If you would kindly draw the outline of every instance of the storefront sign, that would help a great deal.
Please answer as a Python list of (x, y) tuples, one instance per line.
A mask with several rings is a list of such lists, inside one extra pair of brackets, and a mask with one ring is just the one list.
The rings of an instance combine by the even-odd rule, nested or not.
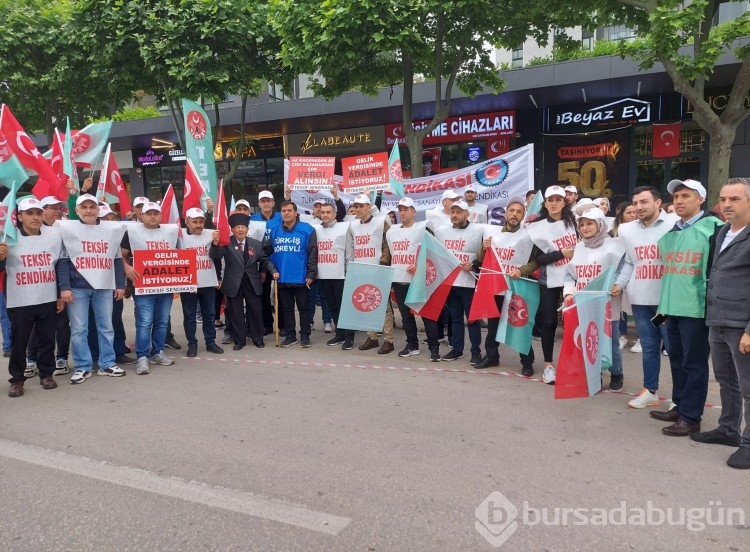
[(546, 122), (544, 131), (555, 132), (574, 130), (615, 128), (633, 124), (648, 123), (652, 122), (651, 101), (629, 98), (619, 100), (592, 107), (585, 105), (554, 107), (549, 108), (549, 115)]
[[(488, 157), (493, 157), (509, 151), (509, 138), (515, 134), (516, 128), (516, 111), (511, 111), (498, 112), (452, 117), (437, 126), (424, 140), (424, 145), (433, 145), (449, 143), (467, 142), (475, 140), (488, 140)], [(402, 124), (390, 124), (385, 126), (386, 138), (386, 145), (389, 149), (398, 139), (399, 144), (406, 144), (406, 138)], [(424, 128), (430, 121), (423, 120), (413, 122), (416, 129)]]
[[(284, 157), (284, 152), (283, 137), (275, 137), (256, 140), (247, 140), (242, 153), (242, 159), (280, 158)], [(237, 154), (237, 142), (222, 142), (223, 158), (226, 160), (231, 160), (235, 158)]]
[(333, 181), (335, 162), (335, 157), (290, 156), (289, 159), (289, 170), (287, 183), (292, 190), (308, 190), (329, 189), (333, 186)]
[(196, 262), (196, 249), (186, 249), (184, 250), (133, 250), (133, 267), (141, 276), (135, 283), (135, 294), (140, 295), (146, 295), (164, 293), (196, 292), (197, 288)]
[(133, 167), (140, 167), (167, 166), (180, 165), (184, 165), (186, 161), (185, 151), (181, 149), (161, 149), (150, 148), (146, 149), (132, 149)]
[(382, 126), (372, 126), (332, 131), (314, 132), (290, 135), (287, 136), (287, 151), (289, 155), (334, 155), (339, 156), (382, 151), (383, 147), (384, 135)]

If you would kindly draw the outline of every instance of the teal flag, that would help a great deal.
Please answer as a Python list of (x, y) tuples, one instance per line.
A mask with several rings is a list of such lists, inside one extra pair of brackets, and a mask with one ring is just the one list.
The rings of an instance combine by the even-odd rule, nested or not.
[(77, 172), (73, 160), (73, 143), (69, 117), (68, 116), (67, 122), (65, 138), (63, 146), (63, 173), (70, 179), (77, 180), (78, 178)]
[(603, 365), (603, 351), (609, 342), (611, 355), (611, 335), (607, 337), (605, 310), (610, 298), (608, 292), (602, 292), (578, 293), (574, 295), (574, 300), (578, 313), (579, 326), (577, 331), (579, 335), (586, 373), (589, 396), (591, 396), (601, 389), (601, 373)]
[(532, 344), (532, 332), (540, 299), (539, 285), (536, 281), (524, 278), (507, 278), (509, 287), (505, 294), (496, 337), (496, 341), (504, 344), (522, 354), (528, 354)]
[[(616, 278), (616, 266), (610, 266), (605, 269), (596, 277), (587, 284), (582, 291), (587, 293), (594, 292), (601, 292), (606, 299), (604, 302), (604, 307), (605, 324), (603, 328), (604, 333), (601, 345), (601, 370), (609, 369), (612, 365), (612, 338), (611, 330), (612, 318), (611, 297), (610, 292)], [(619, 322), (619, 312), (618, 314), (618, 324)], [(579, 321), (580, 319), (580, 310), (579, 312)]]
[(17, 245), (17, 230), (15, 217), (15, 213), (17, 201), (17, 191), (22, 183), (12, 186), (9, 192), (0, 204), (0, 220), (2, 220), (2, 241), (10, 245)]
[(16, 155), (9, 149), (5, 136), (0, 131), (0, 184), (12, 189), (20, 187), (29, 177), (26, 173)]
[(541, 211), (542, 206), (544, 201), (543, 196), (543, 190), (538, 190), (531, 203), (527, 208), (526, 213), (525, 220), (531, 220), (537, 218)]
[(399, 147), (398, 140), (396, 140), (388, 160), (389, 182), (390, 190), (401, 197), (405, 197)]
[(351, 262), (348, 266), (343, 291), (338, 325), (343, 329), (368, 331), (377, 332), (382, 331), (386, 312), (387, 303), (390, 299), (394, 268), (387, 266)]
[(184, 117), (186, 156), (193, 164), (204, 188), (215, 205), (217, 200), (218, 182), (214, 156), (214, 149), (211, 126), (208, 116), (201, 106), (183, 97), (182, 102)]

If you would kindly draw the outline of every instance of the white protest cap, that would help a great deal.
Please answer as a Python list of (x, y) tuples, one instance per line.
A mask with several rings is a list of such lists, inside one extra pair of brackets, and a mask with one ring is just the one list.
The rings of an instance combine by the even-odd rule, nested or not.
[(451, 209), (455, 208), (459, 208), (465, 211), (469, 211), (469, 207), (468, 205), (463, 199), (457, 201), (451, 205)]
[(555, 185), (548, 187), (545, 191), (544, 195), (545, 199), (549, 198), (556, 195), (565, 198), (565, 191), (562, 187)]
[(143, 196), (140, 196), (133, 199), (132, 205), (134, 208), (140, 205), (142, 205), (148, 202), (148, 198)]
[(274, 199), (273, 195), (270, 191), (266, 190), (264, 190), (259, 193), (258, 200), (266, 198), (269, 199)]
[(443, 192), (441, 197), (441, 201), (447, 199), (458, 199), (460, 196), (452, 189), (448, 189)]
[(577, 202), (573, 208), (574, 213), (579, 216), (585, 211), (589, 209), (597, 207), (597, 205), (589, 198), (582, 198)]
[(204, 213), (200, 208), (191, 208), (187, 210), (186, 214), (186, 218), (205, 218), (205, 214)]
[(94, 202), (98, 207), (98, 201), (96, 197), (90, 194), (84, 194), (80, 196), (79, 196), (76, 201), (76, 206), (78, 206), (87, 201), (91, 201)]
[(464, 192), (475, 192), (476, 194), (476, 188), (474, 184), (472, 183), (469, 184), (464, 187)]
[(400, 199), (397, 205), (399, 207), (415, 208), (415, 204), (413, 200), (411, 198), (405, 197)]
[(674, 194), (676, 188), (680, 186), (684, 186), (697, 192), (701, 198), (705, 199), (707, 196), (706, 190), (700, 182), (690, 179), (681, 180), (675, 179), (669, 182), (667, 186), (667, 190), (670, 194)]
[(99, 207), (98, 218), (102, 218), (107, 215), (113, 213), (109, 205), (105, 204), (106, 205), (102, 205)]
[(161, 212), (161, 207), (158, 203), (154, 202), (148, 202), (143, 205), (143, 207), (142, 212), (145, 213), (149, 211), (156, 211)]
[(506, 205), (506, 207), (510, 206), (511, 204), (516, 203), (520, 204), (525, 210), (526, 208), (526, 204), (525, 199), (520, 196), (513, 196), (511, 197), (510, 197)]
[[(250, 205), (248, 201), (244, 199), (241, 199), (235, 202), (235, 208), (239, 205), (243, 205), (247, 207), (249, 210), (250, 206)], [(262, 191), (261, 194), (263, 193)]]
[(57, 197), (53, 196), (46, 196), (40, 200), (40, 202), (42, 206), (42, 208), (53, 205), (64, 204), (65, 202), (58, 199)]
[(19, 212), (26, 211), (32, 209), (37, 209), (42, 210), (43, 208), (41, 202), (37, 198), (32, 196), (33, 197), (25, 197), (17, 203), (17, 208)]
[(369, 195), (365, 194), (359, 194), (354, 198), (353, 203), (354, 204), (365, 204), (370, 205), (371, 201)]
[(327, 203), (325, 200), (319, 197), (315, 199), (313, 203), (313, 206), (319, 204), (323, 205), (323, 204)]
[(592, 204), (592, 207), (587, 209), (580, 213), (579, 218), (583, 218), (591, 220), (595, 220), (599, 219), (604, 220), (606, 219), (604, 212), (599, 208)]
[(564, 188), (564, 191), (567, 192), (578, 193), (578, 191), (577, 187), (573, 185), (569, 185)]

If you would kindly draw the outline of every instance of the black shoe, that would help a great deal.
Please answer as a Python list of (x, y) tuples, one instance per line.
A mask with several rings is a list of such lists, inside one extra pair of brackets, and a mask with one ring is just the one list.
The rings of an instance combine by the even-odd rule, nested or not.
[(481, 354), (478, 354), (472, 353), (470, 363), (470, 365), (475, 366), (481, 362), (482, 362), (482, 359)]
[(332, 339), (328, 340), (326, 344), (329, 346), (334, 346), (342, 344), (347, 340), (342, 336), (334, 336)]
[(735, 447), (739, 447), (741, 441), (740, 436), (734, 437), (729, 436), (718, 428), (710, 431), (690, 434), (690, 438), (695, 441), (707, 444), (718, 444)]
[(263, 341), (255, 341), (253, 342), (257, 349), (258, 348), (265, 348), (265, 345)]
[(274, 329), (271, 327), (266, 327), (264, 330), (264, 337), (270, 335), (274, 334)]
[(126, 354), (122, 354), (122, 355), (117, 356), (115, 361), (118, 365), (122, 364), (123, 365), (131, 365), (136, 363), (136, 359), (133, 357), (127, 356)]
[(733, 453), (727, 461), (727, 464), (731, 467), (739, 469), (750, 469), (750, 448), (746, 447), (741, 447), (734, 453)]
[(173, 337), (172, 338), (168, 338), (165, 342), (165, 347), (166, 347), (173, 350), (177, 350), (181, 349), (181, 345), (177, 343)]
[(484, 369), (494, 367), (499, 367), (499, 360), (493, 360), (486, 357), (477, 363), (473, 365), (475, 369)]
[(663, 411), (652, 411), (649, 413), (651, 417), (664, 422), (677, 422), (679, 419), (679, 413), (676, 407), (674, 407), (665, 412)]
[(619, 375), (611, 375), (609, 387), (609, 391), (620, 391), (623, 387), (623, 375), (621, 374)]
[(441, 361), (441, 357), (439, 351), (440, 350), (432, 350), (430, 353), (430, 358), (431, 362), (439, 362)]
[(281, 343), (281, 347), (285, 348), (289, 347), (298, 343), (298, 341), (296, 337), (290, 336), (285, 338), (283, 342)]
[(406, 345), (404, 349), (398, 353), (398, 356), (404, 358), (412, 356), (418, 355), (420, 351), (418, 346)]
[(212, 343), (206, 346), (207, 353), (208, 352), (215, 354), (222, 354), (224, 353), (224, 349), (223, 349), (214, 343)]
[(450, 352), (445, 355), (444, 354), (441, 358), (442, 361), (454, 361), (463, 358), (463, 353), (458, 351), (454, 349), (453, 348)]
[(532, 377), (534, 375), (534, 371), (533, 366), (531, 366), (525, 365), (527, 366), (522, 366), (522, 370), (521, 372), (522, 376), (528, 377)]
[(341, 347), (342, 350), (349, 350), (353, 349), (354, 345), (354, 341), (353, 338), (348, 338), (346, 339), (345, 339)]
[(222, 338), (221, 340), (221, 344), (230, 344), (233, 342), (233, 338), (229, 335), (225, 334)]
[(236, 344), (233, 346), (233, 350), (236, 351), (240, 350), (244, 348), (244, 344)]
[(282, 328), (282, 329), (279, 330), (279, 336), (282, 337), (286, 337), (286, 330)]
[(124, 354), (130, 354), (132, 351), (132, 349), (126, 346), (124, 348)]
[(189, 345), (188, 347), (186, 356), (189, 357), (196, 357), (197, 355), (197, 346), (193, 345)]

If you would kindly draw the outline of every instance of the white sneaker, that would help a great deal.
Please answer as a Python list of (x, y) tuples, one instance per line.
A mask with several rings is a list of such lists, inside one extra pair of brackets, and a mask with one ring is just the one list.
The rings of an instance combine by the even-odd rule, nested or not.
[(669, 355), (667, 350), (666, 349), (662, 351), (662, 353), (663, 355), (668, 357)]
[(82, 384), (85, 380), (90, 378), (94, 374), (90, 371), (76, 370), (71, 378), (71, 384)]
[(645, 408), (651, 406), (658, 406), (661, 404), (659, 398), (658, 393), (652, 393), (648, 390), (644, 388), (639, 396), (629, 401), (628, 406), (631, 408), (640, 409)]
[(556, 379), (556, 368), (553, 366), (546, 366), (544, 370), (542, 379), (543, 383), (551, 385), (555, 383)]
[(29, 378), (33, 378), (38, 372), (37, 363), (34, 361), (27, 360), (25, 369), (24, 373), (24, 377)]
[(136, 371), (137, 375), (145, 375), (150, 373), (149, 359), (144, 356), (137, 358), (137, 364)]
[(627, 346), (628, 342), (628, 341), (627, 337), (623, 336), (620, 336), (619, 339), (619, 349), (623, 349)]
[(640, 339), (637, 339), (634, 345), (630, 348), (630, 352), (635, 353), (642, 353), (642, 349), (640, 341)]
[(330, 322), (324, 324), (324, 333), (332, 333), (333, 331), (333, 324)]
[(164, 366), (174, 365), (174, 360), (171, 358), (164, 355), (163, 351), (159, 351), (150, 357), (149, 362), (152, 364), (156, 364)]
[(56, 368), (53, 373), (54, 376), (58, 376), (65, 375), (69, 373), (68, 360), (65, 358), (57, 358), (56, 361)]
[(97, 375), (102, 376), (121, 377), (126, 375), (126, 371), (118, 366), (117, 365), (113, 365), (107, 368), (99, 368)]

